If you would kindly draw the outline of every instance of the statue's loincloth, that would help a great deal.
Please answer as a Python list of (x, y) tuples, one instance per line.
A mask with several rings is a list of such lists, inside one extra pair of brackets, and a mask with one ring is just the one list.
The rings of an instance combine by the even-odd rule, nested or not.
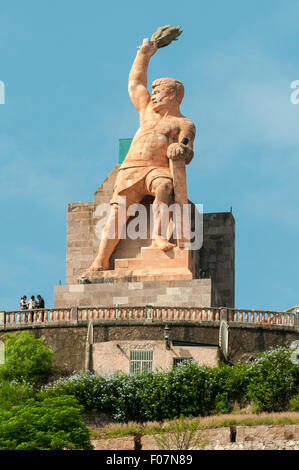
[(127, 200), (127, 203), (131, 204), (140, 202), (141, 198), (147, 195), (153, 195), (152, 190), (152, 182), (157, 178), (165, 178), (172, 179), (171, 173), (169, 167), (135, 167), (133, 168), (120, 168), (116, 180), (113, 192), (113, 195), (110, 204), (118, 203), (118, 196), (126, 196)]

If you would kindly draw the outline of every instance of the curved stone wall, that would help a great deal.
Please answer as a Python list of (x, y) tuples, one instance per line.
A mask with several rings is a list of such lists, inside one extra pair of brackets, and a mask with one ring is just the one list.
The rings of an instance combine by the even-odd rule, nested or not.
[[(49, 326), (44, 324), (24, 325), (15, 329), (11, 328), (6, 332), (18, 331), (27, 329), (33, 331), (36, 337), (43, 337), (46, 344), (50, 346), (54, 352), (56, 365), (68, 372), (86, 369), (88, 344), (87, 336), (88, 332), (88, 321), (79, 321), (79, 322), (53, 323)], [(295, 327), (271, 325), (261, 325), (229, 323), (228, 344), (229, 360), (234, 361), (254, 356), (259, 352), (271, 349), (281, 345), (289, 344), (293, 341), (299, 339), (299, 331)], [(93, 343), (98, 343), (110, 341), (164, 340), (164, 334), (165, 322), (135, 321), (93, 321)], [(170, 341), (180, 341), (188, 343), (200, 343), (201, 346), (208, 345), (219, 346), (219, 322), (204, 321), (195, 323), (182, 321), (176, 322), (169, 321), (170, 333)], [(6, 330), (1, 330), (0, 339), (5, 339)]]

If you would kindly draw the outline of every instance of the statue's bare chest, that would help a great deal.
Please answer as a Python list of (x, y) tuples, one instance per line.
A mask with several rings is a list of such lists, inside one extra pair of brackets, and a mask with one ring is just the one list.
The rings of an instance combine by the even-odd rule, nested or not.
[(141, 132), (149, 133), (153, 135), (158, 135), (163, 136), (167, 138), (175, 138), (179, 134), (180, 130), (178, 123), (176, 119), (164, 119), (166, 118), (159, 119), (147, 118), (149, 119), (144, 119), (142, 123), (140, 128)]

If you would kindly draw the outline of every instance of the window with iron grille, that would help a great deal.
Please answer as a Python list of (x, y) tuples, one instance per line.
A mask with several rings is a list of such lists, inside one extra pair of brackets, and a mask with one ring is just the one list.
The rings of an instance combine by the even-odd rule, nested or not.
[(130, 353), (130, 374), (132, 374), (144, 371), (152, 371), (153, 353), (153, 351), (131, 350)]
[(183, 358), (182, 357), (180, 358), (174, 358), (173, 361), (173, 367), (175, 367), (180, 363), (184, 362), (185, 361), (190, 361), (193, 359), (191, 358), (185, 358), (187, 357)]

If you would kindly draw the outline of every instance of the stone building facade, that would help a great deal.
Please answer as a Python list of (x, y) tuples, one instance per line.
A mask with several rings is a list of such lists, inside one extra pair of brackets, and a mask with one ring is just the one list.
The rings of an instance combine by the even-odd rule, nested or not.
[[(6, 332), (19, 331), (25, 329), (31, 330), (38, 337), (44, 338), (45, 342), (55, 352), (55, 362), (56, 366), (68, 373), (88, 368), (101, 373), (110, 373), (117, 370), (130, 373), (130, 362), (135, 359), (129, 356), (131, 351), (153, 351), (152, 370), (156, 367), (168, 368), (173, 366), (176, 359), (185, 359), (192, 358), (201, 364), (216, 365), (221, 353), (219, 346), (219, 322), (202, 321), (196, 322), (173, 321), (168, 323), (170, 330), (170, 350), (166, 348), (164, 337), (165, 322), (152, 322), (124, 321), (117, 320), (113, 321), (94, 321), (92, 336), (90, 334), (89, 322), (83, 321), (59, 322), (51, 324), (36, 323), (31, 326), (27, 325), (0, 329), (0, 340), (5, 341)], [(279, 326), (230, 323), (228, 341), (228, 356), (231, 361), (254, 358), (260, 352), (291, 343), (299, 339), (299, 332), (298, 328), (283, 325)]]

